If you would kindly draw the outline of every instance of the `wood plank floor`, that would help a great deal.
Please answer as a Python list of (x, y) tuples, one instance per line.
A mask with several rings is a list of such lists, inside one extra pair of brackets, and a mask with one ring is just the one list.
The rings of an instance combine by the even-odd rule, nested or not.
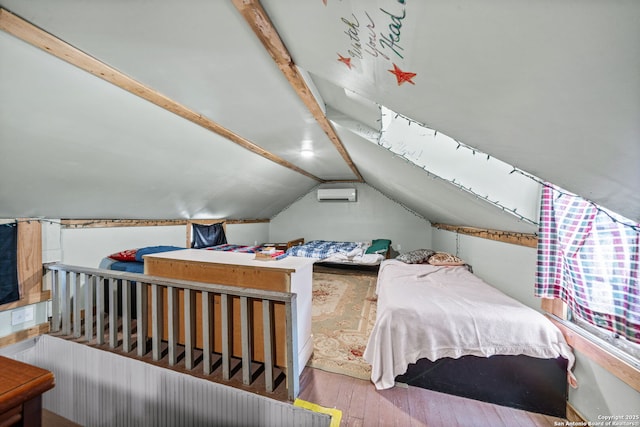
[[(335, 408), (342, 412), (341, 426), (383, 427), (452, 426), (532, 427), (561, 425), (562, 419), (505, 407), (445, 394), (410, 386), (404, 387), (398, 386), (388, 390), (377, 391), (371, 382), (343, 375), (306, 367), (300, 379), (300, 399), (328, 408)], [(46, 427), (70, 427), (78, 425), (53, 413), (46, 413), (42, 423)], [(262, 390), (258, 393), (277, 400), (286, 401), (286, 392), (266, 393)], [(221, 382), (233, 387), (247, 389), (238, 382)], [(186, 372), (176, 366), (166, 368), (193, 375), (193, 372)], [(214, 382), (220, 382), (216, 377), (201, 377)], [(285, 389), (282, 383), (279, 388)], [(246, 391), (256, 392), (256, 389)]]
[(476, 426), (480, 427), (553, 426), (566, 420), (445, 394), (415, 387), (395, 387), (391, 389), (379, 391), (368, 381), (306, 367), (301, 377), (301, 392), (299, 398), (327, 408), (336, 408), (342, 412), (341, 426), (385, 427), (440, 426)]
[(81, 427), (80, 425), (73, 422), (53, 412), (43, 409), (42, 412), (42, 427)]

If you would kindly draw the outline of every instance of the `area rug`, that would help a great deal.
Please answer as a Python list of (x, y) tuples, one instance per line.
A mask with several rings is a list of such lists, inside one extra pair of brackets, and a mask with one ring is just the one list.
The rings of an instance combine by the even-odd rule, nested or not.
[(315, 272), (313, 286), (312, 329), (314, 345), (314, 352), (307, 366), (362, 379), (370, 379), (371, 366), (362, 358), (369, 336), (374, 324), (376, 315), (375, 276), (330, 274)]

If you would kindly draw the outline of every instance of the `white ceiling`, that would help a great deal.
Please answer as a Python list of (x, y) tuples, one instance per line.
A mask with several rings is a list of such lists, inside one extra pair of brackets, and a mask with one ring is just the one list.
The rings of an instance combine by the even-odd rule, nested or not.
[[(563, 0), (554, 2), (522, 0), (426, 0), (418, 2), (337, 0), (262, 0), (262, 4), (296, 65), (307, 73), (328, 116), (365, 182), (431, 221), (528, 232), (536, 228), (413, 166), (364, 138), (378, 132), (380, 104), (532, 174), (581, 195), (634, 220), (640, 220), (640, 2), (634, 0)], [(278, 164), (0, 31), (0, 217), (147, 218), (227, 217), (241, 219), (270, 218), (320, 182)], [(0, 0), (0, 6), (323, 181), (358, 179), (230, 0), (148, 1)], [(400, 86), (392, 73), (393, 65), (417, 75)], [(391, 30), (397, 33), (396, 53), (378, 42)], [(316, 154), (311, 160), (299, 156), (303, 141), (312, 145)], [(352, 53), (351, 69), (337, 59)]]

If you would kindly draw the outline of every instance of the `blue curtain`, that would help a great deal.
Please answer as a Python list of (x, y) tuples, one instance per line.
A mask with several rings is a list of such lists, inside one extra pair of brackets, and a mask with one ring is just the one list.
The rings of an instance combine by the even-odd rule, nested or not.
[(227, 243), (225, 232), (223, 227), (223, 223), (217, 223), (208, 225), (198, 224), (192, 224), (193, 239), (192, 248), (200, 249), (219, 245)]
[(20, 299), (19, 290), (17, 268), (17, 224), (6, 224), (0, 225), (0, 305), (16, 301)]

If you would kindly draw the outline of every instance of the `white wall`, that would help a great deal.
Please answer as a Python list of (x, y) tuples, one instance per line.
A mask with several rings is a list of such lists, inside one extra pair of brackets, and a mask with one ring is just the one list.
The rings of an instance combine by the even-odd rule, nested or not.
[(231, 224), (227, 224), (225, 233), (229, 243), (243, 245), (252, 245), (270, 242), (269, 231), (269, 222), (264, 223)]
[[(43, 241), (43, 253), (56, 254), (55, 248), (59, 247), (60, 259), (49, 259), (49, 261), (60, 261), (66, 264), (87, 267), (97, 268), (103, 258), (113, 253), (128, 249), (133, 249), (148, 246), (168, 245), (182, 247), (186, 247), (186, 226), (169, 226), (125, 227), (62, 229), (58, 228), (59, 237), (55, 237), (55, 226), (45, 226), (47, 239)], [(268, 235), (269, 223), (249, 223), (247, 224), (228, 224), (225, 229), (228, 243), (243, 244), (263, 243), (269, 240)]]
[[(576, 363), (573, 371), (579, 383), (578, 389), (569, 388), (569, 401), (575, 409), (588, 420), (594, 422), (603, 421), (597, 416), (640, 416), (640, 393), (609, 372), (598, 364), (579, 352), (575, 352), (576, 358)], [(626, 420), (623, 417), (620, 421), (635, 422), (637, 426), (639, 420)]]
[[(3, 311), (0, 311), (0, 337), (4, 337), (16, 332), (23, 330), (25, 330), (48, 321), (47, 312), (47, 302), (41, 302)], [(17, 320), (19, 319), (29, 319), (25, 321)], [(17, 324), (14, 325), (14, 319)]]
[[(540, 310), (540, 299), (533, 296), (533, 288), (535, 280), (536, 256), (536, 249), (522, 246), (494, 241), (437, 229), (433, 229), (433, 249), (456, 254), (456, 246), (458, 247), (457, 255), (468, 263), (472, 265), (474, 273), (485, 281), (508, 295), (537, 310)], [(458, 236), (458, 244), (456, 245), (456, 236)]]
[(159, 227), (125, 227), (62, 229), (61, 233), (62, 263), (72, 265), (97, 268), (104, 257), (116, 252), (148, 246), (169, 245), (185, 247), (186, 243), (186, 231), (185, 226), (161, 226)]
[(356, 202), (319, 202), (316, 198), (316, 188), (270, 220), (270, 241), (283, 242), (301, 237), (308, 241), (316, 239), (343, 241), (367, 241), (378, 238), (390, 239), (395, 250), (402, 252), (431, 246), (431, 228), (430, 223), (366, 184), (344, 184), (349, 187), (356, 186), (358, 193)]

